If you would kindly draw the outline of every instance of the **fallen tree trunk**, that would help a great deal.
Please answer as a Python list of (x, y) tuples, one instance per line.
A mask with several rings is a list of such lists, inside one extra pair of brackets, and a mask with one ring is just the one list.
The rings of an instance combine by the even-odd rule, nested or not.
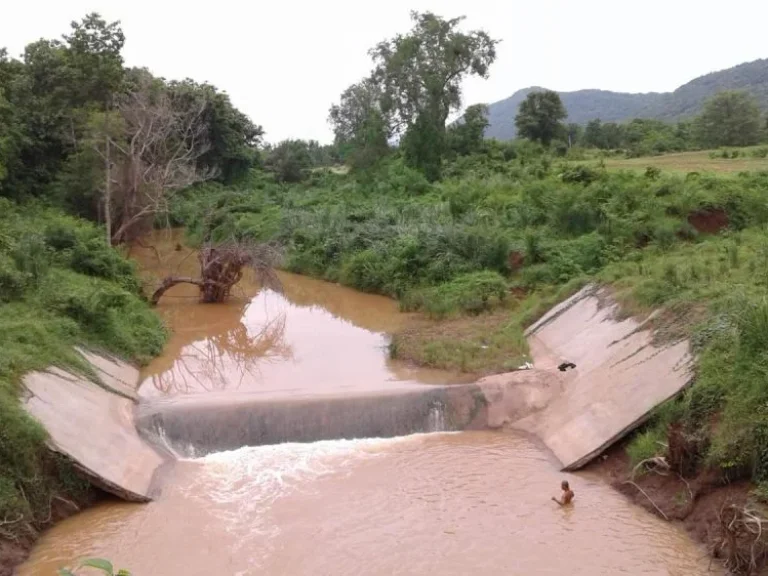
[(184, 283), (196, 285), (203, 289), (204, 283), (202, 280), (189, 277), (166, 277), (152, 295), (150, 301), (153, 306), (157, 304), (166, 291), (176, 285)]
[(166, 277), (152, 295), (151, 302), (155, 306), (167, 290), (179, 284), (185, 283), (194, 285), (199, 287), (201, 303), (223, 302), (228, 299), (232, 288), (242, 279), (245, 268), (250, 268), (255, 272), (260, 282), (266, 287), (281, 292), (281, 284), (275, 272), (275, 268), (282, 254), (275, 247), (265, 244), (255, 244), (232, 240), (231, 241), (216, 245), (208, 243), (199, 251), (198, 258), (200, 263), (201, 277), (172, 276)]

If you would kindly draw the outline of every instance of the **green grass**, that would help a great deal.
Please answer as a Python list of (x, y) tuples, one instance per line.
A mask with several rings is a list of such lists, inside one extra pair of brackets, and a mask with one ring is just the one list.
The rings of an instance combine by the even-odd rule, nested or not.
[(523, 333), (523, 328), (508, 309), (499, 309), (493, 312), (470, 316), (457, 317), (444, 321), (419, 324), (394, 335), (390, 345), (390, 353), (393, 358), (424, 366), (477, 375), (483, 375), (513, 370), (529, 360), (528, 345)]
[(738, 156), (734, 158), (723, 158), (718, 151), (698, 151), (673, 153), (656, 156), (652, 156), (633, 158), (607, 157), (603, 159), (583, 161), (585, 165), (593, 167), (603, 166), (610, 170), (626, 170), (645, 171), (648, 166), (653, 166), (668, 172), (676, 172), (683, 173), (696, 172), (735, 173), (747, 171), (763, 171), (768, 170), (768, 157), (761, 157), (763, 146), (736, 149)]
[(0, 518), (19, 520), (0, 528), (0, 536), (12, 538), (29, 536), (46, 525), (53, 498), (58, 494), (77, 501), (88, 489), (88, 484), (77, 476), (69, 463), (47, 449), (45, 431), (22, 408), (18, 399), (21, 378), (24, 373), (54, 365), (93, 376), (72, 345), (82, 345), (141, 362), (161, 352), (166, 336), (162, 323), (141, 297), (133, 265), (104, 243), (101, 231), (88, 223), (34, 205), (18, 206), (0, 199), (0, 313), (0, 481)]

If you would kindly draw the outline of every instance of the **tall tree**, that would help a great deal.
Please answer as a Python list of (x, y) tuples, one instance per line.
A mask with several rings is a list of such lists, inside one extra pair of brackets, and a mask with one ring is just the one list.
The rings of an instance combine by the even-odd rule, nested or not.
[(24, 137), (18, 149), (18, 162), (16, 168), (9, 174), (7, 188), (16, 196), (31, 194), (40, 195), (54, 179), (70, 155), (78, 152), (80, 141), (88, 129), (89, 115), (92, 110), (106, 110), (111, 104), (113, 95), (122, 89), (123, 71), (120, 52), (125, 40), (118, 22), (108, 23), (95, 14), (89, 14), (80, 22), (72, 22), (72, 32), (61, 40), (40, 40), (28, 45), (25, 49), (22, 62), (4, 62), (0, 67), (5, 69), (3, 81), (5, 97), (13, 107)]
[(489, 125), (488, 116), (488, 106), (485, 104), (477, 104), (468, 107), (465, 111), (463, 117), (449, 129), (448, 138), (450, 148), (456, 153), (460, 155), (468, 155), (477, 152), (482, 149), (484, 141), (484, 134), (486, 129)]
[(334, 131), (336, 145), (342, 150), (348, 150), (347, 161), (353, 169), (363, 169), (371, 166), (389, 151), (388, 140), (392, 134), (391, 119), (381, 108), (382, 94), (378, 85), (369, 78), (351, 86), (341, 94), (340, 103), (332, 106), (329, 113), (329, 121)]
[(489, 66), (495, 61), (497, 41), (481, 30), (463, 32), (458, 29), (463, 17), (446, 20), (430, 12), (424, 13), (412, 12), (413, 28), (410, 32), (379, 43), (370, 53), (375, 63), (373, 79), (382, 89), (382, 109), (385, 114), (392, 113), (396, 132), (404, 134), (403, 147), (406, 161), (433, 180), (439, 178), (442, 158), (445, 151), (446, 120), (451, 112), (458, 110), (461, 104), (461, 82), (468, 74), (487, 78)]
[(308, 143), (301, 140), (284, 140), (271, 149), (268, 154), (265, 163), (267, 168), (272, 171), (277, 181), (291, 183), (299, 182), (305, 178), (312, 165), (312, 160)]
[(717, 94), (706, 103), (703, 112), (695, 121), (695, 130), (698, 141), (703, 146), (707, 147), (730, 146), (744, 146), (758, 143), (760, 136), (760, 113), (754, 98), (745, 92), (737, 91), (724, 91)]
[(146, 73), (137, 88), (121, 98), (117, 105), (123, 127), (123, 138), (114, 140), (108, 137), (109, 144), (104, 155), (105, 164), (114, 164), (114, 188), (110, 169), (106, 170), (105, 212), (112, 228), (112, 241), (116, 243), (130, 240), (145, 231), (143, 226), (150, 226), (157, 215), (166, 212), (171, 196), (177, 191), (193, 184), (216, 176), (215, 169), (200, 170), (197, 162), (210, 148), (207, 126), (204, 119), (206, 101), (198, 101), (195, 106), (178, 106), (174, 101), (175, 93), (159, 80)]
[(233, 106), (228, 95), (220, 91), (214, 86), (207, 83), (199, 83), (187, 79), (181, 82), (173, 81), (168, 84), (170, 90), (173, 94), (173, 103), (176, 108), (203, 108), (202, 120), (206, 127), (209, 149), (197, 159), (198, 167), (201, 171), (215, 171), (217, 179), (226, 184), (231, 184), (246, 175), (250, 168), (259, 161), (258, 148), (261, 144), (264, 133), (262, 127), (255, 124), (248, 117)]
[(521, 104), (518, 113), (515, 118), (515, 124), (519, 135), (527, 139), (538, 141), (545, 145), (549, 145), (552, 140), (565, 134), (565, 127), (562, 122), (567, 117), (567, 113), (558, 94), (553, 91), (548, 90), (531, 92)]

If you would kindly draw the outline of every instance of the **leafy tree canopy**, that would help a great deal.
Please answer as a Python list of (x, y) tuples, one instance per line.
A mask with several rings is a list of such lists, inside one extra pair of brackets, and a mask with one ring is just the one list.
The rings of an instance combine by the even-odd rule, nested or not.
[(520, 106), (519, 111), (515, 119), (515, 123), (518, 133), (521, 137), (540, 142), (545, 145), (549, 145), (552, 140), (566, 133), (563, 121), (567, 117), (567, 113), (558, 94), (552, 90), (531, 92)]
[(760, 113), (754, 98), (745, 92), (737, 91), (723, 91), (708, 100), (701, 115), (695, 121), (695, 130), (697, 138), (701, 145), (705, 147), (734, 146), (744, 146), (756, 144), (760, 138)]

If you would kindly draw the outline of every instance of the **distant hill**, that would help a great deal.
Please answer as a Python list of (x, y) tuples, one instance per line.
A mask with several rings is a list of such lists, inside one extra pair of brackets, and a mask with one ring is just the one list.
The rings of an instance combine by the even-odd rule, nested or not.
[[(761, 59), (699, 77), (687, 83), (670, 93), (655, 93), (633, 94), (591, 89), (559, 93), (569, 115), (568, 121), (583, 124), (598, 117), (605, 122), (628, 120), (634, 118), (651, 118), (669, 121), (675, 121), (698, 114), (705, 100), (722, 90), (735, 89), (748, 91), (755, 96), (763, 109), (768, 109), (768, 59)], [(504, 140), (515, 138), (514, 118), (520, 104), (531, 91), (543, 89), (538, 87), (530, 87), (518, 91), (506, 99), (489, 105), (489, 126), (486, 132), (486, 137)]]

